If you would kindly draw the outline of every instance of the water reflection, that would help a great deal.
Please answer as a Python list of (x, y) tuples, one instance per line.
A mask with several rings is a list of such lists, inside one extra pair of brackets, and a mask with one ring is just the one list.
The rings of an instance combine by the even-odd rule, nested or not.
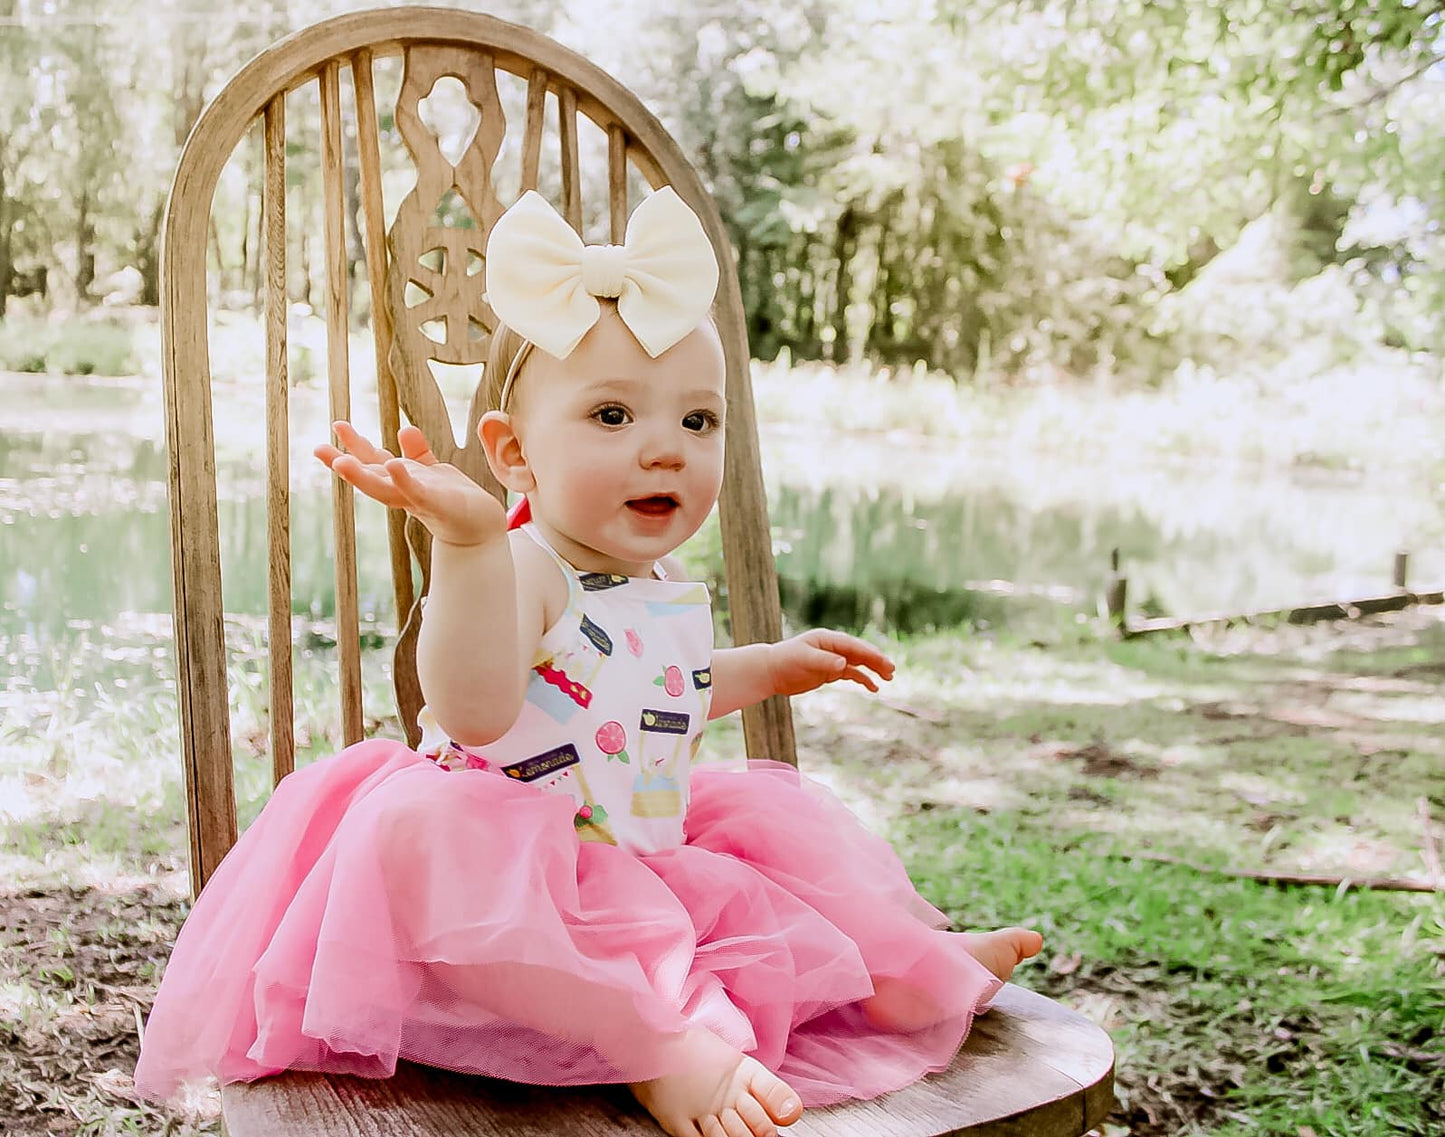
[[(1288, 604), (1318, 597), (1384, 590), (1394, 549), (1403, 543), (1415, 549), (1414, 578), (1423, 584), (1445, 580), (1445, 533), (1430, 497), (1333, 477), (1259, 479), (1257, 472), (1199, 474), (1189, 468), (1079, 471), (1033, 455), (1027, 462), (898, 440), (833, 440), (824, 448), (801, 434), (765, 433), (764, 454), (784, 604), (799, 623), (903, 628), (1025, 621), (1040, 613), (1093, 610), (1114, 546), (1126, 550), (1133, 597), (1156, 610), (1192, 614)], [(117, 385), (68, 381), (63, 407), (53, 401), (55, 380), (0, 377), (8, 414), (0, 432), (0, 636), (55, 637), (73, 620), (110, 621), (125, 613), (165, 613), (172, 606), (161, 401), (154, 384)], [(223, 391), (218, 408), (221, 536), (225, 605), (232, 613), (261, 614), (265, 609), (266, 524), (258, 395)], [(309, 457), (310, 444), (325, 434), (326, 413), (318, 392), (303, 392), (291, 418), (296, 479), (291, 510), (295, 611), (326, 618), (334, 608), (331, 518), (326, 471)], [(383, 510), (364, 500), (357, 505), (362, 614), (389, 627), (393, 622)], [(703, 534), (701, 546), (716, 549), (716, 535)]]

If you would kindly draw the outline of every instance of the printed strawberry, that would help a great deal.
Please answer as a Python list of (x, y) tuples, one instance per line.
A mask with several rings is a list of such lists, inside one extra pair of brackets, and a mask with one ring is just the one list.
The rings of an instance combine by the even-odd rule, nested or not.
[(609, 721), (598, 728), (594, 740), (600, 751), (608, 756), (609, 761), (615, 758), (624, 763), (631, 763), (625, 749), (626, 731), (618, 721)]
[(664, 673), (653, 680), (654, 685), (663, 687), (671, 697), (680, 697), (684, 691), (684, 683), (682, 671), (678, 667), (670, 665), (665, 669)]
[(604, 808), (599, 804), (584, 804), (578, 810), (574, 818), (574, 827), (579, 829), (588, 824), (601, 824), (606, 822), (608, 816)]
[(625, 630), (625, 638), (629, 649), (634, 656), (641, 658), (644, 648), (643, 642), (636, 630), (629, 628)]

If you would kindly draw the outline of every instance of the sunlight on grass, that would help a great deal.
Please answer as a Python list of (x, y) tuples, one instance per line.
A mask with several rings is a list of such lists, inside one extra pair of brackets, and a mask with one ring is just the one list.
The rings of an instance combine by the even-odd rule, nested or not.
[[(1424, 609), (1358, 625), (1296, 629), (1231, 631), (1227, 651), (1179, 637), (1121, 643), (1063, 624), (1046, 646), (968, 629), (880, 639), (900, 663), (899, 677), (878, 696), (842, 684), (795, 701), (801, 767), (894, 841), (924, 894), (966, 927), (1029, 923), (1046, 935), (1045, 955), (1017, 975), (1106, 1024), (1118, 1047), (1121, 1110), (1179, 1118), (1208, 1117), (1212, 1134), (1311, 1125), (1320, 1137), (1343, 1137), (1373, 1111), (1426, 1123), (1422, 1105), (1445, 1088), (1445, 1060), (1427, 1032), (1445, 1013), (1445, 902), (1437, 895), (1280, 888), (1131, 857), (1161, 851), (1204, 866), (1422, 876), (1418, 799), (1438, 802), (1437, 692), (1406, 669), (1437, 661), (1445, 649), (1445, 613)], [(12, 677), (0, 700), (3, 872), (12, 885), (82, 888), (104, 908), (125, 888), (155, 887), (177, 907), (188, 891), (176, 719), (165, 627), (150, 618), (73, 629), (69, 641), (22, 649), (58, 686), (48, 693)], [(243, 825), (269, 795), (267, 664), (261, 620), (228, 618), (234, 764)], [(34, 1031), (65, 1031), (84, 1021), (74, 934), (57, 930), (41, 939), (47, 957), (32, 974), (0, 977), (0, 1018)], [(297, 618), (297, 759), (303, 765), (340, 747), (334, 650), (324, 624)], [(367, 731), (394, 736), (386, 639), (374, 635), (364, 657)], [(703, 756), (725, 762), (742, 756), (740, 721), (734, 716), (710, 725)], [(164, 943), (172, 925), (159, 921), (95, 922), (92, 939), (129, 933)], [(199, 1101), (186, 1124), (206, 1126), (208, 1104)], [(154, 966), (140, 964), (135, 981), (154, 982)]]

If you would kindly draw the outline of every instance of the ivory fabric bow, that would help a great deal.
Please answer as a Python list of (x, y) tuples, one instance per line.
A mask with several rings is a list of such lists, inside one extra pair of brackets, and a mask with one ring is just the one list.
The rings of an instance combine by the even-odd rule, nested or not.
[(655, 359), (701, 323), (714, 300), (719, 274), (715, 253), (698, 217), (669, 186), (650, 194), (630, 216), (623, 245), (586, 245), (538, 192), (527, 190), (493, 225), (485, 253), (486, 299), (498, 318), (525, 338), (557, 358), (566, 358), (600, 317), (599, 297), (615, 297), (620, 317), (644, 349)]

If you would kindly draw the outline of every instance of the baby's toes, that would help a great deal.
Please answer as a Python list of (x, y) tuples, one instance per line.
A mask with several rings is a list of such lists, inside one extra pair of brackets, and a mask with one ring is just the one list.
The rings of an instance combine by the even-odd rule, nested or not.
[(743, 1057), (743, 1068), (747, 1076), (747, 1088), (753, 1098), (760, 1103), (768, 1116), (777, 1125), (790, 1125), (801, 1116), (802, 1108), (795, 1091), (784, 1081), (754, 1059)]
[(738, 1113), (747, 1126), (748, 1137), (777, 1137), (778, 1131), (776, 1125), (763, 1106), (751, 1093), (745, 1092), (736, 1105)]
[(724, 1108), (717, 1116), (705, 1116), (698, 1124), (703, 1137), (754, 1137), (749, 1128), (736, 1109)]

